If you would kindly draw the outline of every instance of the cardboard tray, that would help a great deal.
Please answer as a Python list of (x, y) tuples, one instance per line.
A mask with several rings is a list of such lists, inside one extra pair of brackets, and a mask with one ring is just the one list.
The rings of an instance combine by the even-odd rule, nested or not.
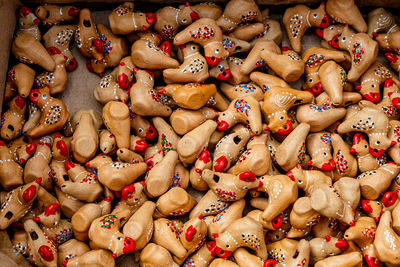
[[(68, 73), (68, 80), (66, 92), (56, 97), (63, 100), (66, 104), (71, 115), (79, 109), (85, 108), (86, 109), (91, 108), (101, 113), (102, 107), (95, 99), (93, 93), (93, 89), (100, 79), (98, 75), (88, 71), (85, 64), (86, 60), (78, 50), (74, 43), (72, 46), (72, 52), (78, 62), (78, 66), (76, 70)], [(2, 106), (7, 70), (16, 63), (15, 59), (10, 53), (14, 30), (17, 23), (16, 12), (21, 3), (17, 0), (0, 0), (0, 23), (1, 27), (0, 38), (1, 49), (0, 50), (0, 112)], [(108, 14), (116, 7), (118, 2), (126, 2), (123, 0), (88, 0), (84, 1), (74, 0), (27, 0), (21, 2), (33, 9), (40, 3), (74, 3), (79, 7), (87, 7), (91, 8), (94, 22), (97, 24), (101, 23), (108, 26)], [(22, 256), (14, 252), (10, 241), (6, 231), (0, 231), (0, 266), (31, 266)], [(271, 11), (270, 17), (280, 21), (286, 6), (268, 6), (271, 4), (275, 5), (292, 3), (311, 3), (322, 2), (319, 0), (256, 0), (260, 5), (260, 10), (270, 7)], [(183, 0), (147, 0), (149, 1), (135, 2), (135, 10), (141, 10), (151, 12), (155, 12), (161, 5), (154, 5), (154, 1), (163, 5), (171, 3), (183, 3), (187, 1)], [(379, 1), (361, 0), (358, 3), (363, 6), (386, 6), (400, 8), (400, 0), (383, 0)], [(309, 30), (303, 38), (303, 51), (314, 46), (320, 46), (320, 38), (315, 34), (313, 30)], [(118, 266), (139, 266), (134, 261), (134, 256), (131, 254), (117, 258)], [(305, 80), (302, 79), (290, 85), (294, 88), (300, 89)], [(281, 46), (289, 46), (289, 42), (285, 33)], [(197, 201), (200, 199), (202, 194), (190, 189)], [(388, 61), (380, 54), (379, 60), (384, 64), (388, 66)], [(368, 14), (372, 7), (362, 9), (362, 14)], [(190, 0), (189, 2), (193, 3), (204, 2), (204, 0)], [(213, 2), (224, 4), (228, 0), (218, 0)], [(394, 14), (399, 14), (398, 10), (387, 9)]]

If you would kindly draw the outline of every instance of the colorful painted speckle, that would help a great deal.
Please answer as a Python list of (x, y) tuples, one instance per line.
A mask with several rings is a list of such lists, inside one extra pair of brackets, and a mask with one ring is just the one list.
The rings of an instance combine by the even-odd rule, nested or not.
[(161, 139), (162, 150), (164, 154), (169, 151), (171, 150), (175, 150), (172, 146), (171, 142), (168, 141), (170, 140), (168, 140), (166, 135), (164, 134), (162, 134)]
[(318, 64), (324, 61), (324, 57), (323, 55), (313, 54), (308, 57), (308, 58), (305, 62), (305, 66), (308, 67), (314, 67)]
[(322, 142), (324, 142), (326, 144), (331, 144), (331, 134), (329, 133), (324, 133), (324, 134), (320, 136), (322, 137), (320, 137)]
[(236, 100), (234, 105), (237, 112), (239, 112), (243, 113), (247, 116), (249, 116), (249, 112), (251, 109), (251, 108), (244, 99), (238, 99), (240, 100)]
[(210, 39), (215, 36), (215, 32), (214, 29), (207, 26), (203, 26), (198, 28), (197, 31), (190, 31), (191, 37), (194, 39)]
[(108, 40), (106, 36), (104, 35), (106, 34), (101, 34), (100, 39), (102, 43), (104, 48), (104, 52), (108, 54), (109, 53), (110, 53), (113, 48), (110, 40)]
[(305, 146), (305, 142), (303, 142), (299, 150), (298, 157), (298, 158), (300, 165), (305, 159), (306, 150)]
[(237, 43), (233, 40), (228, 38), (224, 38), (222, 41), (222, 45), (223, 45), (225, 49), (233, 48), (236, 44)]
[(115, 12), (119, 15), (117, 16), (121, 16), (124, 15), (128, 13), (128, 8), (126, 6), (122, 5), (118, 6), (115, 10)]
[(345, 159), (341, 150), (340, 149), (337, 151), (335, 163), (336, 163), (336, 168), (342, 176), (343, 175), (344, 175), (349, 167), (348, 164), (347, 160)]
[(117, 218), (117, 216), (113, 215), (108, 215), (104, 217), (103, 217), (100, 222), (102, 223), (101, 228), (110, 229), (112, 225), (116, 222)]
[(353, 60), (354, 64), (358, 65), (361, 61), (364, 54), (365, 53), (363, 47), (362, 49), (362, 45), (359, 43), (355, 43), (352, 50)]

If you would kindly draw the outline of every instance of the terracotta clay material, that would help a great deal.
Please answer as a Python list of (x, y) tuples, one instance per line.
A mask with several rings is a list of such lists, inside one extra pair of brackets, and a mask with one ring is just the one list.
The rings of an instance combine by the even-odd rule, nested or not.
[(174, 39), (174, 45), (181, 45), (186, 43), (192, 41), (201, 45), (204, 49), (205, 56), (206, 60), (209, 65), (214, 66), (218, 64), (224, 57), (228, 56), (229, 52), (224, 49), (222, 43), (222, 32), (221, 30), (214, 20), (207, 18), (203, 18), (196, 21), (177, 34)]
[(217, 21), (217, 25), (221, 27), (222, 31), (227, 32), (234, 30), (238, 25), (239, 23), (243, 23), (253, 21), (261, 21), (262, 17), (261, 13), (255, 1), (251, 0), (235, 0), (228, 2), (221, 17)]
[(296, 52), (300, 53), (302, 49), (301, 40), (307, 29), (314, 26), (314, 27), (325, 28), (329, 26), (329, 18), (325, 11), (325, 3), (322, 3), (318, 8), (314, 9), (310, 9), (304, 5), (298, 5), (291, 8), (286, 9), (282, 19), (284, 25), (291, 45)]
[(22, 134), (22, 130), (25, 120), (26, 103), (25, 99), (18, 95), (12, 99), (8, 104), (9, 108), (3, 115), (1, 119), (1, 125), (0, 134), (1, 138), (7, 140), (11, 140), (17, 137)]
[(23, 175), (23, 168), (19, 164), (15, 162), (11, 152), (7, 146), (5, 145), (4, 141), (0, 141), (0, 159), (2, 163), (0, 165), (0, 182), (3, 188), (8, 191), (18, 186), (23, 186), (23, 181), (22, 179)]
[(400, 28), (396, 23), (396, 21), (393, 15), (388, 11), (383, 8), (378, 8), (371, 11), (368, 15), (368, 35), (372, 37), (374, 32), (375, 33), (380, 33), (382, 32), (391, 34), (389, 33), (395, 32), (400, 30)]
[[(21, 97), (26, 98), (28, 97), (34, 82), (35, 75), (35, 71), (28, 66), (23, 63), (19, 63), (13, 67), (9, 70), (6, 85), (6, 93), (8, 87), (11, 90), (16, 90)], [(5, 93), (4, 99), (5, 101), (12, 97), (11, 95), (9, 96)]]
[(127, 34), (131, 33), (135, 31), (145, 31), (152, 25), (156, 22), (157, 18), (154, 13), (144, 13), (136, 12), (138, 13), (133, 12), (134, 6), (134, 2), (125, 2), (119, 6), (114, 10), (110, 14), (108, 18), (109, 23), (111, 29), (114, 34)]
[(67, 22), (73, 20), (76, 16), (79, 13), (80, 9), (73, 6), (63, 6), (53, 5), (45, 4), (47, 5), (42, 5), (36, 8), (35, 12), (38, 17), (44, 25), (48, 26), (55, 25), (59, 24), (63, 22)]
[(21, 6), (18, 11), (18, 26), (19, 26), (16, 32), (16, 36), (26, 33), (28, 33), (35, 37), (36, 40), (40, 41), (41, 37), (41, 33), (38, 25), (40, 21), (32, 11), (32, 10), (25, 6)]

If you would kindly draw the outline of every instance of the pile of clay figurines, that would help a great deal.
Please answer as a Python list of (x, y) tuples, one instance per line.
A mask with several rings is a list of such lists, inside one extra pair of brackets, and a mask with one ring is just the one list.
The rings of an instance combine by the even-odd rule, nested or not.
[[(14, 251), (9, 253), (9, 257), (24, 257), (37, 266), (115, 266), (122, 255), (132, 253), (141, 266), (319, 266), (400, 266), (400, 83), (384, 61), (377, 60), (379, 50), (383, 51), (393, 69), (398, 71), (400, 64), (400, 29), (391, 13), (380, 7), (368, 15), (367, 24), (353, 0), (329, 0), (315, 8), (302, 5), (287, 8), (281, 19), (291, 47), (280, 47), (283, 36), (280, 23), (270, 18), (268, 9), (261, 11), (253, 0), (231, 0), (223, 7), (210, 3), (162, 7), (154, 13), (139, 13), (131, 2), (122, 3), (108, 15), (109, 26), (94, 23), (90, 10), (67, 6), (42, 5), (33, 12), (25, 6), (19, 9), (19, 25), (12, 46), (12, 53), (19, 62), (9, 70), (5, 94), (6, 109), (1, 119), (0, 164), (0, 229), (8, 231)], [(87, 68), (102, 77), (94, 89), (94, 98), (103, 105), (102, 114), (86, 108), (70, 115), (64, 102), (54, 96), (65, 91), (68, 73), (78, 66), (69, 46), (73, 39), (80, 52), (87, 58)], [(302, 37), (307, 32), (321, 36), (321, 45), (302, 50)], [(295, 89), (289, 84), (304, 78), (302, 88)]]

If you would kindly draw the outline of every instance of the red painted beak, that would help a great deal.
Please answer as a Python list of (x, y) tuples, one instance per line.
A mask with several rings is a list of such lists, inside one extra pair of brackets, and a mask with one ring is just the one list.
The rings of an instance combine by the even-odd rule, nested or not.
[(392, 103), (396, 108), (400, 109), (400, 97), (397, 97), (392, 99)]
[(287, 175), (291, 180), (295, 181), (295, 178), (292, 171), (290, 171), (286, 173), (286, 177)]
[(125, 90), (127, 89), (129, 85), (129, 81), (128, 76), (124, 73), (123, 73), (118, 76), (118, 81), (120, 88)]
[(323, 29), (317, 28), (316, 30), (316, 34), (321, 38), (325, 37), (324, 36), (324, 32)]
[(205, 148), (199, 157), (199, 160), (203, 161), (204, 163), (208, 163), (211, 159), (210, 152), (206, 149)]
[(369, 92), (365, 94), (364, 93), (364, 98), (376, 104), (379, 102), (380, 98), (380, 94), (379, 92), (373, 93), (375, 92)]
[(123, 188), (122, 193), (122, 199), (125, 200), (132, 198), (132, 196), (135, 192), (136, 191), (135, 186), (136, 185), (133, 184), (129, 185)]
[(279, 215), (274, 219), (273, 219), (271, 223), (273, 227), (275, 230), (280, 228), (281, 227), (283, 223), (282, 219)]
[(385, 55), (385, 56), (389, 61), (393, 63), (397, 62), (398, 58), (399, 57), (395, 54), (390, 52), (386, 52)]
[(263, 267), (274, 267), (279, 263), (277, 262), (276, 261), (272, 259), (267, 259), (269, 260), (264, 261), (264, 263)]
[(124, 245), (123, 252), (125, 254), (133, 252), (136, 247), (136, 243), (135, 242), (132, 238), (128, 237), (125, 237), (124, 241)]
[(65, 156), (66, 157), (67, 157), (69, 153), (68, 148), (66, 144), (63, 140), (58, 140), (56, 144), (56, 146), (59, 150), (61, 155)]
[(164, 41), (164, 42), (160, 44), (159, 48), (164, 52), (169, 55), (171, 55), (172, 46), (171, 42), (168, 41)]
[(33, 155), (36, 150), (37, 146), (35, 142), (32, 142), (26, 146), (26, 151), (29, 155)]
[(217, 77), (218, 80), (225, 81), (229, 80), (231, 77), (231, 73), (230, 69), (225, 69), (224, 71), (220, 73)]
[(22, 195), (23, 198), (26, 203), (27, 203), (34, 199), (36, 195), (36, 186), (34, 185), (32, 185), (26, 189), (25, 190)]
[(25, 99), (21, 97), (18, 95), (17, 96), (15, 100), (16, 105), (21, 109), (23, 109), (25, 105)]
[(313, 95), (316, 96), (317, 96), (323, 92), (322, 86), (321, 82), (319, 82), (310, 88)]
[(227, 257), (231, 256), (232, 252), (231, 251), (227, 251), (222, 249), (217, 246), (215, 249), (215, 253), (216, 253), (218, 257), (225, 258), (229, 258)]
[(190, 225), (187, 230), (185, 236), (185, 237), (189, 242), (193, 241), (194, 237), (197, 232), (197, 230), (191, 225)]
[(324, 163), (321, 168), (322, 171), (333, 171), (335, 169), (336, 165), (333, 159), (331, 159), (330, 158), (329, 163)]
[(39, 103), (38, 102), (38, 101), (40, 94), (41, 94), (39, 89), (33, 89), (31, 92), (29, 97), (32, 103), (33, 102), (35, 104)]
[(190, 18), (191, 16), (192, 21), (196, 21), (196, 20), (200, 19), (199, 15), (195, 12), (194, 11), (190, 13)]
[(331, 39), (333, 40), (329, 40), (328, 43), (328, 44), (337, 49), (340, 49), (339, 44), (339, 40), (338, 38), (339, 34), (335, 36)]
[(349, 245), (346, 241), (342, 239), (338, 239), (335, 245), (335, 247), (339, 248), (341, 251), (342, 252), (346, 251), (349, 247)]
[(48, 262), (50, 262), (54, 260), (54, 256), (52, 251), (49, 246), (45, 245), (43, 245), (39, 247), (38, 251), (41, 258)]
[(38, 18), (36, 18), (36, 20), (35, 18), (33, 22), (36, 24), (40, 23), (40, 19)]
[(75, 58), (73, 58), (69, 60), (66, 65), (66, 69), (69, 73), (70, 72), (76, 69), (78, 64), (77, 63), (77, 62)]
[(389, 207), (395, 204), (398, 198), (396, 192), (392, 191), (389, 191), (384, 194), (382, 198), (382, 202), (385, 207)]
[(282, 127), (278, 129), (277, 133), (280, 135), (288, 135), (293, 130), (293, 126), (291, 121), (289, 120), (287, 120), (286, 124), (285, 124), (282, 129)]
[(370, 151), (371, 155), (373, 155), (375, 157), (379, 157), (383, 155), (385, 151), (386, 150), (382, 149), (377, 150), (379, 149), (374, 149), (371, 147), (370, 146)]
[(154, 139), (157, 135), (157, 131), (153, 125), (150, 125), (148, 131), (146, 133), (145, 139), (148, 140)]
[(244, 172), (239, 175), (239, 179), (246, 182), (252, 182), (256, 181), (256, 176), (251, 172)]
[(384, 87), (387, 88), (392, 86), (396, 83), (391, 79), (386, 79), (384, 83)]
[(71, 169), (76, 167), (75, 163), (74, 162), (66, 161), (65, 163), (65, 167), (67, 171)]
[(139, 141), (136, 141), (135, 147), (135, 151), (145, 151), (147, 149), (147, 145), (148, 146), (146, 141), (142, 140), (137, 140)]
[(377, 258), (369, 256), (370, 255), (364, 255), (365, 260), (367, 263), (368, 267), (379, 267), (380, 263), (380, 262)]
[(68, 15), (71, 16), (77, 15), (80, 11), (80, 9), (78, 8), (72, 8), (68, 11)]
[(330, 24), (330, 20), (328, 15), (326, 14), (325, 14), (320, 25), (319, 24), (319, 28), (325, 28), (329, 26)]
[(350, 150), (350, 154), (354, 155), (358, 154), (357, 153), (356, 149), (352, 147)]
[(370, 200), (362, 200), (361, 205), (361, 206), (364, 211), (368, 213), (372, 213), (373, 211), (373, 210), (369, 203), (370, 203)]
[(229, 129), (229, 125), (226, 121), (218, 120), (217, 121), (217, 130), (220, 131), (224, 131)]
[(216, 242), (214, 241), (209, 241), (211, 242), (207, 242), (206, 245), (207, 249), (209, 250), (212, 256), (216, 256), (215, 255)]
[(228, 162), (225, 156), (223, 156), (219, 157), (219, 158), (215, 160), (214, 169), (216, 172), (220, 172), (224, 171), (228, 164)]
[(88, 59), (86, 62), (87, 69), (91, 72), (95, 72), (93, 66), (91, 64), (91, 59)]
[(216, 66), (220, 62), (222, 58), (213, 56), (211, 57), (207, 57), (206, 55), (206, 60), (209, 65), (212, 66)]
[(145, 14), (146, 18), (146, 21), (149, 25), (150, 26), (154, 24), (157, 20), (157, 16), (153, 13), (147, 13)]
[(104, 48), (102, 42), (98, 39), (94, 39), (93, 38), (92, 43), (98, 53), (104, 53)]

